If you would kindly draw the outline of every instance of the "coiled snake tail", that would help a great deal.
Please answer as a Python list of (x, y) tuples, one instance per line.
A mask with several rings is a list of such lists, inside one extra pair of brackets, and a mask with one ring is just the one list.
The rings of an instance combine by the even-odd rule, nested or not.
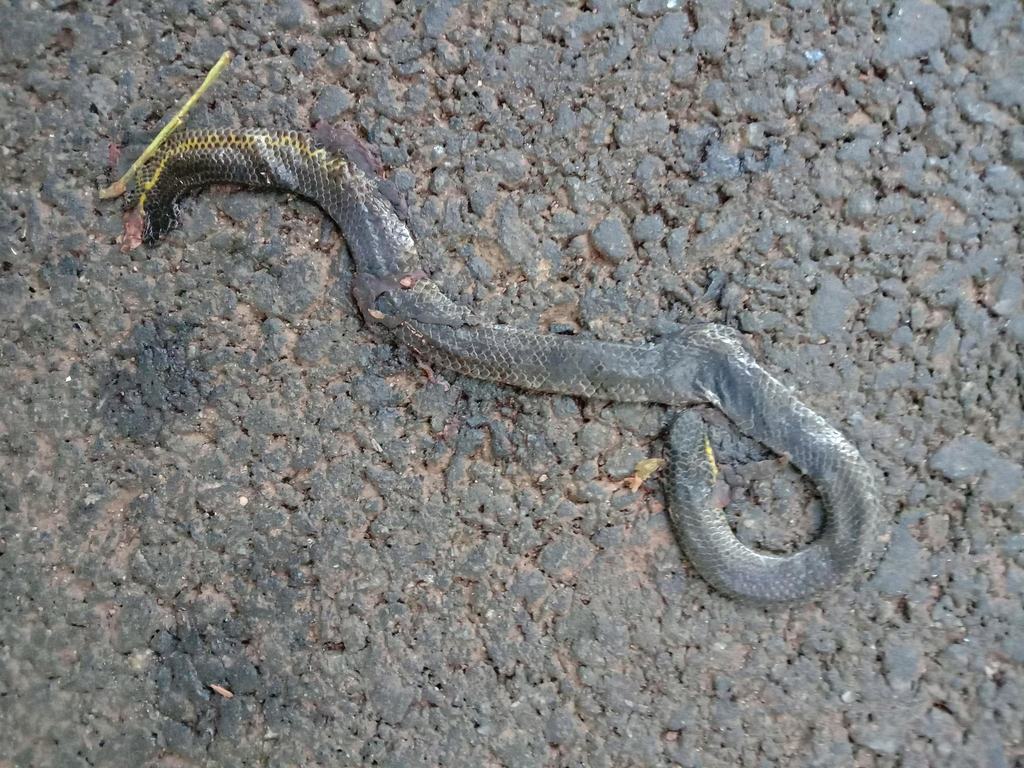
[(839, 583), (846, 575), (868, 567), (882, 513), (873, 472), (853, 445), (755, 362), (730, 328), (707, 325), (704, 335), (708, 347), (717, 348), (718, 362), (702, 367), (697, 383), (711, 403), (726, 414), (740, 430), (786, 457), (809, 477), (822, 495), (827, 511), (823, 531), (807, 548), (788, 556), (767, 555), (746, 547), (731, 529), (714, 493), (718, 470), (704, 424), (695, 410), (680, 413), (671, 429), (669, 478), (670, 514), (685, 553), (705, 578), (721, 591), (749, 601), (765, 603), (789, 602), (806, 599)]

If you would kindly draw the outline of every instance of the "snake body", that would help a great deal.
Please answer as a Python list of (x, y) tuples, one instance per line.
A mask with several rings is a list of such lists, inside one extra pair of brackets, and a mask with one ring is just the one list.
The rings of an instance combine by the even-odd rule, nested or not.
[(743, 432), (788, 458), (813, 481), (827, 504), (826, 521), (819, 536), (805, 549), (784, 557), (757, 552), (738, 541), (715, 498), (717, 469), (704, 424), (693, 410), (680, 414), (670, 432), (668, 492), (670, 514), (682, 547), (700, 574), (717, 589), (743, 601), (768, 604), (809, 599), (869, 565), (882, 510), (873, 472), (854, 446), (753, 359), (734, 330), (718, 324), (698, 324), (653, 343), (620, 343), (532, 331), (484, 322), (468, 308), (452, 302), (420, 268), (414, 238), (381, 189), (381, 181), (335, 146), (296, 132), (208, 130), (184, 132), (173, 137), (141, 170), (134, 199), (143, 213), (144, 241), (153, 243), (175, 224), (177, 200), (187, 192), (214, 183), (230, 182), (254, 188), (289, 190), (318, 204), (339, 225), (356, 267), (354, 294), (366, 320), (383, 326), (430, 363), (467, 375), (535, 391), (620, 401), (653, 402), (679, 407), (705, 402), (717, 407)]

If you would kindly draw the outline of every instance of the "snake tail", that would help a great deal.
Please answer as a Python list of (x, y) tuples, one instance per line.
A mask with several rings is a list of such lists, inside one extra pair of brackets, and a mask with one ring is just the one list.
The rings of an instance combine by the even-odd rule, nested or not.
[(796, 398), (789, 389), (763, 369), (739, 343), (733, 330), (720, 326), (707, 326), (708, 347), (718, 348), (717, 361), (701, 367), (696, 383), (711, 403), (724, 412), (738, 429), (787, 458), (811, 480), (822, 496), (827, 511), (822, 532), (808, 547), (785, 557), (758, 552), (744, 545), (732, 530), (714, 495), (717, 468), (703, 422), (695, 410), (679, 414), (671, 429), (669, 443), (669, 477), (670, 515), (685, 553), (704, 578), (721, 591), (745, 601), (760, 603), (784, 603), (809, 599), (840, 583), (849, 575), (869, 566), (881, 517), (881, 505), (873, 471), (853, 445), (842, 434)]

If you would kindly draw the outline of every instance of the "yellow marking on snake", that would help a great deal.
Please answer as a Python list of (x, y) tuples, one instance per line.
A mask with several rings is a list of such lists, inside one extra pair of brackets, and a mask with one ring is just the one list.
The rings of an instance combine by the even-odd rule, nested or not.
[(265, 148), (288, 147), (323, 166), (328, 172), (349, 168), (348, 162), (342, 157), (328, 153), (326, 149), (321, 147), (312, 147), (308, 141), (297, 135), (287, 133), (271, 135), (220, 131), (215, 133), (198, 132), (190, 135), (184, 140), (162, 151), (159, 155), (155, 166), (150, 170), (143, 168), (144, 178), (141, 173), (137, 183), (142, 190), (138, 202), (138, 210), (143, 216), (145, 212), (144, 206), (147, 194), (157, 183), (169, 163), (175, 159), (193, 152), (227, 147), (252, 150), (258, 142)]
[(712, 473), (712, 481), (716, 481), (719, 471), (712, 447), (709, 439), (706, 434), (704, 437), (704, 450), (707, 461)]

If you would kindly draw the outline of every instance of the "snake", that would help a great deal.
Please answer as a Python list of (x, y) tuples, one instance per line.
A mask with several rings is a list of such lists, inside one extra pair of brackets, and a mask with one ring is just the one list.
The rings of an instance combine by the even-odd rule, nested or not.
[[(669, 429), (665, 486), (668, 515), (677, 539), (696, 571), (716, 590), (739, 601), (759, 605), (786, 604), (812, 600), (870, 567), (883, 513), (875, 473), (854, 445), (753, 358), (739, 332), (724, 324), (692, 322), (679, 331), (649, 341), (627, 342), (602, 340), (585, 335), (543, 332), (490, 322), (469, 307), (450, 299), (423, 269), (411, 231), (377, 169), (337, 135), (255, 129), (205, 129), (178, 132), (165, 142), (140, 170), (126, 206), (137, 206), (142, 218), (142, 241), (151, 246), (177, 224), (181, 197), (208, 185), (226, 183), (248, 188), (287, 191), (316, 204), (338, 225), (354, 265), (353, 298), (367, 323), (384, 329), (428, 364), (473, 377), (536, 392), (612, 401), (662, 404), (678, 411)], [(726, 514), (720, 472), (704, 418), (694, 406), (704, 404), (721, 411), (738, 430), (787, 459), (808, 478), (824, 502), (824, 520), (813, 541), (795, 552), (778, 554), (749, 547), (737, 537)]]

